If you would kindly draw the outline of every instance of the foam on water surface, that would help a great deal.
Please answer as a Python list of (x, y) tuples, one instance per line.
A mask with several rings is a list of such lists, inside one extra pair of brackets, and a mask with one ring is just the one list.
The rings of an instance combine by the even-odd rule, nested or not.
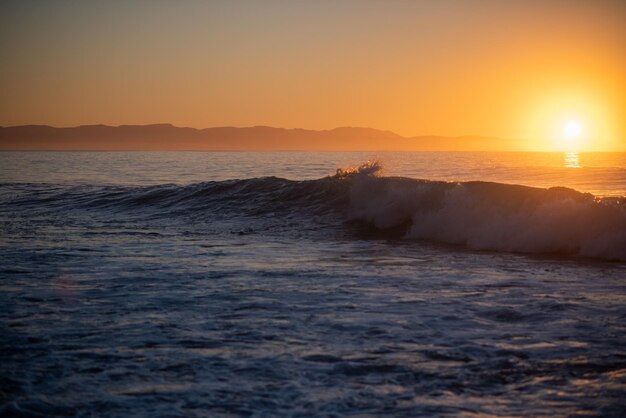
[(178, 182), (161, 172), (162, 182), (150, 184), (4, 179), (0, 189), (0, 416), (218, 416), (534, 416), (622, 416), (626, 383), (626, 265), (624, 261), (624, 203), (620, 197), (600, 198), (567, 188), (541, 188), (491, 182), (426, 180), (382, 175), (374, 163), (361, 168), (305, 180), (260, 176), (239, 180), (206, 178), (202, 181)]

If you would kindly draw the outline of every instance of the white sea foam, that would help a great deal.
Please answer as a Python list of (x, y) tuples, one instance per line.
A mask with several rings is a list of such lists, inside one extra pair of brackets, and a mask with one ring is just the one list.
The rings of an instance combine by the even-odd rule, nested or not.
[(463, 245), (473, 249), (535, 253), (557, 253), (626, 261), (626, 207), (617, 200), (597, 199), (590, 195), (563, 188), (541, 189), (522, 186), (480, 182), (457, 183), (418, 181), (408, 179), (377, 177), (368, 172), (355, 176), (351, 192), (350, 217), (354, 220), (365, 220), (377, 228), (384, 229), (407, 225), (405, 238), (434, 240), (438, 242)]

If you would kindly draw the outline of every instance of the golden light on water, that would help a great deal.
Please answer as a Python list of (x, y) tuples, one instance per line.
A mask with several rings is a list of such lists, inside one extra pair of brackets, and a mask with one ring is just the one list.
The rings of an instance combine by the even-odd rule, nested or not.
[(567, 168), (580, 168), (579, 154), (576, 152), (565, 152), (564, 157), (564, 166)]

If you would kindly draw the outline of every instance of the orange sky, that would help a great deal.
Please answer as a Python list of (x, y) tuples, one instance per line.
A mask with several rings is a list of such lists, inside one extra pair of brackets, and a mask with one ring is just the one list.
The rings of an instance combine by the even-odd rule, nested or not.
[(626, 1), (527, 0), (523, 1), (472, 0), (410, 1), (231, 1), (147, 1), (143, 2), (9, 1), (0, 2), (0, 125), (43, 124), (58, 126), (101, 123), (113, 125), (167, 122), (190, 127), (270, 125), (289, 128), (328, 129), (340, 126), (363, 126), (391, 130), (402, 135), (491, 135), (524, 142), (530, 150), (558, 149), (561, 125), (573, 119), (583, 126), (581, 150), (626, 149)]

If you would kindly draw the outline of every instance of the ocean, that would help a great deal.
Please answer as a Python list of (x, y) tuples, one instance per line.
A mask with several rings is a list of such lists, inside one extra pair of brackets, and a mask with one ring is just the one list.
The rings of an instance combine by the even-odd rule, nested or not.
[(39, 417), (336, 417), (625, 416), (626, 398), (626, 153), (509, 153), (87, 152), (2, 152), (0, 164), (0, 416)]

